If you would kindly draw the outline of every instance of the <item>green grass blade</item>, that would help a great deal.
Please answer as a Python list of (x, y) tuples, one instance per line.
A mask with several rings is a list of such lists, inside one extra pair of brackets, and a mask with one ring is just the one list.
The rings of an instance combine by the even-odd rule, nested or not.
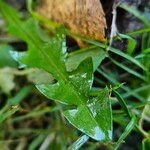
[(123, 143), (125, 138), (128, 136), (135, 126), (136, 124), (136, 119), (137, 118), (133, 117), (125, 129), (125, 130), (115, 145), (114, 149), (117, 150), (122, 143)]
[[(130, 96), (138, 93), (142, 91), (145, 91), (150, 89), (150, 85), (144, 85), (142, 86), (128, 92), (124, 94), (123, 95), (124, 98), (128, 98)], [(146, 100), (145, 99), (145, 101), (146, 101)]]
[(150, 32), (150, 27), (145, 27), (147, 28), (143, 28), (135, 31), (129, 32), (126, 34), (130, 36), (136, 35), (139, 35), (145, 33)]
[[(97, 69), (98, 73), (99, 73), (103, 76), (114, 85), (119, 85), (122, 84), (113, 77), (107, 74), (102, 70), (101, 69)], [(138, 94), (132, 93), (132, 97), (133, 96), (142, 102), (146, 100)], [(124, 86), (119, 87), (122, 89), (128, 93), (128, 92), (132, 91), (129, 87), (122, 85)]]
[(128, 67), (118, 62), (112, 58), (111, 57), (111, 61), (116, 65), (129, 73), (140, 79), (144, 81), (146, 81), (146, 78), (142, 75), (132, 69), (131, 69)]
[(132, 115), (131, 110), (130, 112), (127, 106), (127, 105), (122, 97), (117, 91), (113, 91), (113, 92), (118, 100), (120, 104), (125, 111), (129, 118), (133, 116)]
[(146, 17), (139, 11), (134, 7), (132, 6), (130, 6), (124, 3), (122, 3), (122, 4), (118, 6), (121, 8), (122, 8), (132, 14), (140, 20), (147, 26), (150, 26), (150, 23)]
[(81, 137), (69, 147), (69, 150), (77, 150), (86, 143), (89, 139), (90, 138), (86, 135), (84, 135)]

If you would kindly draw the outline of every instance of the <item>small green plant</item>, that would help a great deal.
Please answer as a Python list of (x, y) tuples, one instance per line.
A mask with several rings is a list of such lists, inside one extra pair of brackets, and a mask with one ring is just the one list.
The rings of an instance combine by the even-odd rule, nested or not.
[[(48, 20), (33, 12), (29, 5), (29, 10), (32, 15), (25, 20), (20, 14), (20, 13), (2, 1), (0, 1), (0, 10), (8, 25), (8, 32), (21, 40), (27, 43), (27, 51), (21, 52), (11, 51), (11, 56), (18, 61), (21, 66), (24, 66), (24, 69), (31, 68), (35, 68), (49, 75), (49, 81), (45, 82), (38, 77), (39, 82), (35, 84), (36, 88), (49, 99), (55, 101), (56, 105), (55, 109), (60, 111), (60, 114), (64, 116), (73, 126), (84, 134), (73, 144), (68, 148), (73, 149), (78, 149), (91, 138), (95, 140), (98, 143), (105, 143), (108, 149), (118, 149), (128, 135), (133, 131), (141, 134), (143, 140), (141, 146), (143, 150), (149, 149), (150, 142), (149, 140), (150, 136), (149, 132), (145, 131), (142, 125), (145, 119), (148, 123), (150, 117), (149, 106), (150, 86), (149, 82), (150, 68), (149, 60), (150, 56), (150, 35), (148, 31), (150, 31), (150, 23), (134, 9), (129, 8), (122, 4), (120, 7), (131, 12), (140, 19), (145, 24), (146, 28), (126, 34), (119, 34), (120, 38), (128, 40), (127, 53), (112, 47), (108, 48), (109, 46), (81, 36), (75, 35), (63, 27)], [(0, 125), (9, 117), (19, 110), (17, 106), (30, 91), (33, 87), (28, 86), (20, 90), (20, 91), (17, 95), (10, 99), (8, 99), (8, 102), (0, 112)], [(67, 52), (66, 41), (66, 35), (79, 38), (92, 45), (89, 48), (83, 49), (69, 53)], [(135, 52), (136, 42), (130, 35), (142, 34), (143, 34), (142, 49), (139, 55)], [(14, 122), (18, 120), (23, 120), (24, 118), (33, 117), (37, 114), (43, 114), (52, 111), (49, 107), (44, 110), (34, 110), (28, 114), (19, 118), (15, 118)], [(113, 141), (113, 121), (125, 130), (120, 136), (118, 140)], [(36, 149), (43, 139), (42, 133), (31, 144), (29, 149)], [(106, 57), (114, 68), (108, 68), (107, 65), (103, 65), (100, 69), (99, 66)], [(8, 53), (7, 58), (8, 64), (12, 67), (18, 66)], [(53, 30), (53, 35), (51, 36), (47, 35), (44, 29), (40, 27), (39, 23), (47, 27), (49, 31)], [(104, 88), (95, 88), (93, 85), (93, 80), (100, 84)], [(1, 45), (0, 50), (11, 49), (7, 44)], [(96, 149), (97, 145), (93, 142), (92, 146), (89, 144), (91, 148)], [(122, 106), (118, 109), (112, 109), (112, 107), (118, 105)], [(0, 65), (5, 66), (4, 61), (0, 61)], [(94, 72), (97, 72), (100, 77), (94, 76)], [(126, 83), (124, 83), (124, 76), (128, 79)], [(47, 79), (46, 76), (42, 76), (42, 77)], [(12, 109), (7, 112), (8, 108)], [(120, 68), (123, 73), (120, 73)]]
[[(40, 32), (39, 27), (36, 20), (31, 18), (22, 22), (19, 17), (17, 12), (13, 9), (2, 2), (0, 4), (2, 13), (5, 17), (9, 24), (9, 31), (23, 40), (28, 43), (28, 52), (22, 54), (18, 59), (21, 63), (25, 64), (29, 67), (42, 69), (52, 75), (57, 82), (53, 84), (47, 84), (35, 85), (39, 90), (50, 99), (56, 100), (68, 106), (68, 110), (63, 111), (63, 114), (69, 122), (84, 133), (88, 135), (94, 139), (100, 141), (108, 141), (112, 139), (112, 120), (111, 105), (109, 97), (109, 89), (107, 88), (100, 90), (92, 91), (93, 77), (93, 64), (92, 59), (87, 55), (79, 61), (77, 65), (73, 67), (73, 65), (67, 70), (66, 64), (67, 54), (65, 42), (65, 33), (62, 29), (58, 29), (55, 37), (51, 38), (43, 38), (46, 37), (44, 33)], [(94, 95), (91, 94), (94, 93)]]

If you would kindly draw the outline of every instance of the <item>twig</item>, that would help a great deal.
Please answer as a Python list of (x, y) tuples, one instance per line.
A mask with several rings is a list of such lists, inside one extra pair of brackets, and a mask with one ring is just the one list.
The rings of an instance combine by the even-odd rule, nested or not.
[(117, 30), (116, 22), (117, 16), (117, 8), (119, 4), (118, 0), (115, 0), (113, 6), (112, 14), (113, 14), (112, 22), (111, 27), (111, 31), (110, 36), (109, 45), (106, 50), (109, 51), (109, 50), (112, 45), (113, 41), (113, 37), (115, 37), (116, 36), (118, 31)]

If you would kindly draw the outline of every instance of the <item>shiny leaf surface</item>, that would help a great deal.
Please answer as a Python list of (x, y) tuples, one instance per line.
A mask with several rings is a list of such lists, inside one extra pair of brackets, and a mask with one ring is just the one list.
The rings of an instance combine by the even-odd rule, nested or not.
[[(101, 91), (98, 96), (91, 99), (85, 104), (87, 105), (81, 105), (76, 109), (68, 110), (64, 112), (65, 117), (69, 120), (68, 121), (83, 132), (84, 132), (88, 135), (96, 140), (102, 141), (105, 140), (111, 140), (112, 138), (112, 125), (111, 127), (112, 118), (110, 108), (109, 94), (108, 89), (104, 89), (106, 90)], [(84, 117), (81, 117), (82, 116)]]

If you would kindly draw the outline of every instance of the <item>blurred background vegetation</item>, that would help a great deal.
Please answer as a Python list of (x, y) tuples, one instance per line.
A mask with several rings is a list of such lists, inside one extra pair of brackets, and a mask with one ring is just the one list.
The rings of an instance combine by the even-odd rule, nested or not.
[[(113, 43), (112, 47), (108, 53), (106, 58), (104, 59), (94, 75), (94, 84), (95, 88), (104, 88), (106, 85), (118, 89), (118, 93), (113, 93), (111, 98), (113, 111), (113, 142), (118, 141), (119, 150), (135, 150), (137, 149), (150, 150), (150, 2), (148, 1), (125, 0), (117, 7), (117, 18), (118, 34)], [(23, 69), (12, 57), (10, 52), (14, 50), (21, 52), (27, 49), (26, 43), (9, 34), (4, 19), (0, 12), (0, 150), (21, 150), (26, 149), (33, 150), (37, 149), (42, 150), (50, 149), (54, 150), (57, 149), (64, 150), (74, 143), (75, 150), (82, 145), (84, 145), (79, 149), (94, 150), (113, 149), (112, 147), (113, 143), (96, 142), (91, 139), (87, 142), (83, 140), (77, 141), (83, 134), (66, 121), (62, 115), (62, 109), (56, 102), (49, 100), (45, 97), (35, 88), (34, 84), (40, 82), (40, 80), (47, 80), (42, 82), (52, 81), (50, 76), (36, 69)], [(8, 3), (21, 13), (24, 17), (28, 18), (30, 15), (26, 6), (27, 1), (23, 0), (6, 0)], [(112, 15), (111, 14), (113, 1), (101, 0), (106, 13), (106, 17), (108, 25), (107, 34), (109, 36), (111, 28)], [(71, 42), (68, 38), (68, 51), (72, 52), (79, 48), (75, 42)], [(91, 45), (89, 50), (97, 48), (101, 45), (97, 41), (87, 40)], [(134, 114), (138, 118), (136, 122), (131, 119), (130, 113)]]

